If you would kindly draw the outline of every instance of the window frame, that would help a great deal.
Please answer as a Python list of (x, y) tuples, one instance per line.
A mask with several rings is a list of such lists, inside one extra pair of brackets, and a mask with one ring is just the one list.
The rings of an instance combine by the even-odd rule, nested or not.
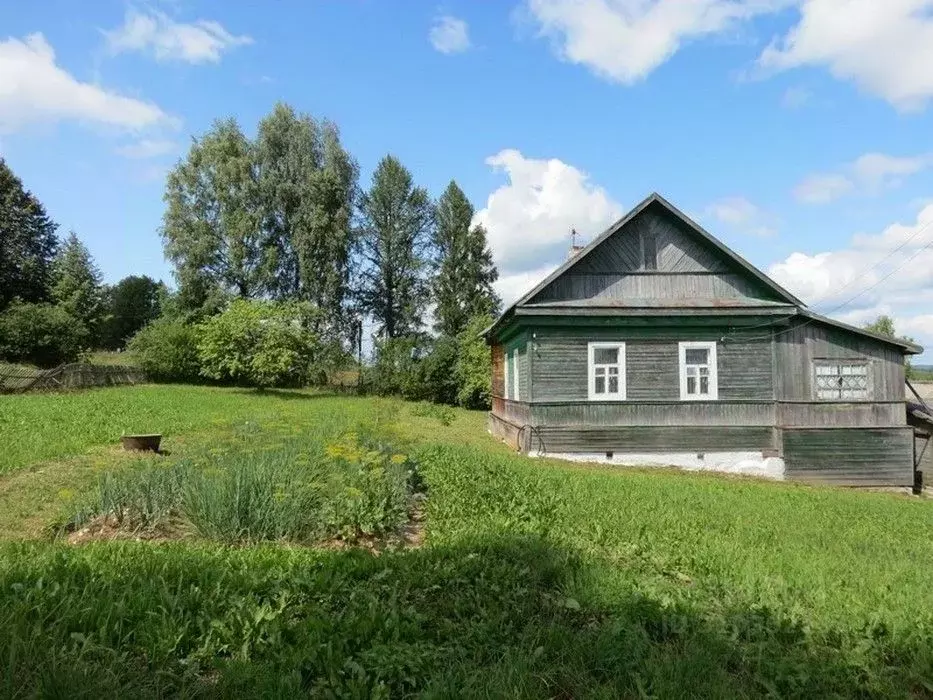
[(520, 382), (519, 359), (519, 347), (517, 346), (511, 350), (512, 358), (512, 400), (516, 401), (520, 401)]
[[(681, 401), (718, 401), (718, 372), (717, 343), (713, 341), (681, 341), (678, 346), (680, 397)], [(687, 371), (686, 352), (690, 349), (704, 349), (708, 351), (708, 392), (704, 394), (687, 394)]]
[[(622, 341), (588, 341), (587, 360), (587, 393), (589, 401), (625, 401), (627, 393), (626, 368), (626, 343)], [(608, 393), (608, 372), (606, 386), (607, 392), (602, 394), (596, 393), (595, 388), (596, 369), (595, 354), (596, 349), (618, 349), (618, 358), (615, 365), (618, 369), (618, 376), (619, 380), (618, 391), (613, 393)], [(611, 367), (611, 364), (600, 363), (600, 366)]]
[(510, 400), (511, 388), (511, 354), (509, 350), (504, 350), (503, 364), (504, 368), (504, 375), (503, 398), (506, 400)]
[[(867, 358), (814, 358), (811, 362), (811, 397), (813, 401), (824, 403), (846, 403), (869, 402), (873, 401), (874, 393), (874, 381), (873, 362)], [(842, 389), (838, 389), (840, 396), (836, 398), (823, 398), (819, 397), (820, 388), (818, 387), (817, 368), (829, 366), (840, 368), (844, 366), (856, 366), (864, 366), (866, 370), (866, 396), (862, 398), (845, 398), (841, 397)], [(841, 372), (837, 376), (843, 376)]]

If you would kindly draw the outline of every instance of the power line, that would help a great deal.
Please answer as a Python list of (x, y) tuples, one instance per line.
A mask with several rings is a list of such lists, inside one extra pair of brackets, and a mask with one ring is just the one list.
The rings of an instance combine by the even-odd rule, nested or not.
[[(904, 261), (892, 269), (888, 273), (871, 285), (860, 291), (840, 304), (821, 315), (827, 316), (838, 311), (868, 292), (877, 287), (904, 267), (921, 253), (933, 246), (933, 239), (930, 242), (919, 248)], [(902, 249), (921, 233), (933, 225), (933, 220), (916, 229), (911, 235), (882, 258), (864, 269), (856, 275), (847, 283), (841, 287), (839, 291), (847, 288), (855, 281), (876, 268)], [(755, 340), (773, 338), (785, 333), (800, 329), (816, 321), (818, 319), (810, 319), (800, 325), (767, 335), (749, 338), (743, 338), (743, 340)], [(772, 325), (770, 322), (745, 328), (742, 330), (751, 330)]]

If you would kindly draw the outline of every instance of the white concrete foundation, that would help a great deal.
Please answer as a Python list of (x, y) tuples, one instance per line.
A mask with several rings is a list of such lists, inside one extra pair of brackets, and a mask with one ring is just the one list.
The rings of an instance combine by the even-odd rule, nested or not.
[(780, 480), (784, 480), (785, 470), (784, 459), (777, 457), (766, 457), (760, 452), (655, 453), (612, 453), (612, 457), (608, 457), (606, 453), (548, 453), (532, 452), (529, 456), (555, 458), (578, 462), (587, 462), (628, 466), (675, 467), (690, 471), (715, 471), (756, 476)]

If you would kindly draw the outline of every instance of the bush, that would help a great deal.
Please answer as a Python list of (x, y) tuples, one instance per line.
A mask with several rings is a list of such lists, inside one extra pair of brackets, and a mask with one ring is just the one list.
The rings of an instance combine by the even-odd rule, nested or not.
[(365, 383), (369, 391), (382, 396), (400, 396), (413, 400), (426, 400), (428, 393), (425, 388), (422, 367), (423, 357), (427, 355), (429, 346), (428, 341), (424, 338), (416, 336), (377, 340), (375, 348), (375, 363), (365, 371)]
[(10, 362), (27, 362), (46, 369), (76, 360), (88, 341), (88, 333), (83, 324), (61, 307), (43, 303), (27, 303), (15, 301), (0, 315), (0, 358)]
[(457, 403), (465, 408), (476, 409), (488, 409), (491, 404), (491, 374), (492, 370), (491, 351), (481, 333), (493, 323), (494, 319), (487, 315), (480, 315), (473, 318), (458, 337), (458, 349), (454, 372), (458, 388), (457, 393)]
[(197, 328), (182, 321), (163, 317), (151, 323), (136, 334), (129, 343), (128, 350), (135, 355), (141, 367), (151, 379), (159, 381), (190, 382), (198, 380), (200, 369), (197, 350), (198, 333)]
[(473, 318), (465, 329), (455, 338), (444, 336), (433, 339), (417, 336), (378, 341), (375, 350), (375, 364), (365, 372), (369, 391), (381, 395), (393, 395), (416, 401), (427, 401), (476, 409), (489, 408), (491, 398), (491, 353), (480, 333), (494, 321), (490, 316), (482, 315)]
[(343, 355), (338, 342), (322, 338), (314, 329), (319, 325), (319, 314), (315, 308), (305, 303), (235, 300), (223, 313), (210, 318), (199, 326), (198, 353), (202, 375), (216, 379), (231, 381), (261, 388), (277, 386), (303, 386), (310, 382), (322, 382)]

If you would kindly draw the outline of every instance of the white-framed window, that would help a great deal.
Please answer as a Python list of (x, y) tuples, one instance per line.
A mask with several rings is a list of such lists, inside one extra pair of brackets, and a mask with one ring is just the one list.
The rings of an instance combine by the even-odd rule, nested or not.
[(520, 400), (519, 393), (519, 371), (518, 348), (513, 349), (505, 352), (504, 361), (504, 397), (508, 400)]
[(718, 376), (716, 346), (716, 342), (705, 342), (692, 341), (679, 343), (680, 395), (682, 400), (718, 400)]
[(588, 396), (590, 401), (607, 400), (624, 400), (626, 396), (625, 365), (625, 342), (589, 342), (588, 347)]
[(512, 398), (512, 387), (511, 352), (506, 349), (504, 356), (504, 398), (508, 400)]
[(869, 400), (871, 396), (871, 378), (870, 363), (862, 360), (820, 360), (814, 362), (814, 387), (815, 397), (819, 400)]
[(520, 400), (520, 383), (519, 360), (519, 352), (518, 348), (514, 348), (511, 353), (512, 357), (512, 371), (511, 375), (512, 385), (512, 399), (517, 401)]

